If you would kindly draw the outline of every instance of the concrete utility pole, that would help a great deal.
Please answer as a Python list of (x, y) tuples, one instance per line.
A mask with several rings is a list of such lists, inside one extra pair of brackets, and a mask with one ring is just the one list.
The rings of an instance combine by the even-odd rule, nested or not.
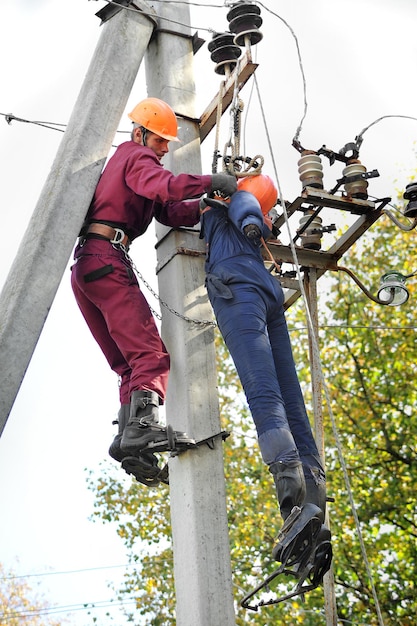
[[(231, 626), (235, 625), (225, 491), (222, 438), (213, 439), (213, 450), (206, 445), (170, 460), (170, 492), (176, 595), (176, 626)], [(167, 401), (167, 422), (199, 440), (220, 433), (220, 425), (216, 381), (213, 328), (188, 322), (162, 307), (162, 336), (172, 356), (172, 362)], [(159, 27), (146, 55), (146, 71), (149, 95), (159, 97), (168, 102), (178, 114), (186, 115), (186, 119), (180, 117), (180, 136), (182, 143), (168, 155), (167, 166), (173, 172), (201, 173), (199, 130), (194, 111), (195, 86), (191, 69), (193, 65), (192, 44), (189, 28), (181, 25), (190, 23), (189, 6), (172, 2), (157, 6), (160, 17)], [(211, 319), (212, 314), (204, 286), (203, 245), (197, 230), (168, 231), (158, 226), (158, 273), (160, 298), (181, 315), (194, 319)]]
[(48, 177), (0, 296), (0, 375), (1, 385), (0, 408), (0, 434), (2, 433), (63, 275), (104, 164), (140, 65), (156, 23), (151, 16), (153, 12), (142, 0), (135, 0), (136, 5), (146, 12), (120, 10), (105, 24), (67, 128)]

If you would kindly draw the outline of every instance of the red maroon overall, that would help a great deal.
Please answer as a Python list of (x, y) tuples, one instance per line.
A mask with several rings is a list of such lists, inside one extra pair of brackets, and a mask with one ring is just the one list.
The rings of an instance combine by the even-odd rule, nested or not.
[[(71, 282), (76, 300), (92, 334), (98, 343), (110, 366), (120, 377), (120, 404), (129, 404), (131, 393), (136, 390), (156, 391), (162, 402), (165, 398), (169, 371), (169, 356), (159, 334), (148, 304), (140, 289), (129, 260), (121, 247), (98, 235), (89, 234), (82, 237), (75, 250)], [(120, 145), (102, 173), (82, 231), (84, 235), (88, 225), (94, 222), (102, 223), (122, 229), (131, 241), (146, 231), (153, 218), (165, 225), (173, 227), (196, 225), (199, 220), (199, 200), (183, 201), (188, 198), (198, 198), (211, 188), (211, 176), (182, 174), (176, 176), (163, 168), (154, 151), (133, 141), (129, 141)]]

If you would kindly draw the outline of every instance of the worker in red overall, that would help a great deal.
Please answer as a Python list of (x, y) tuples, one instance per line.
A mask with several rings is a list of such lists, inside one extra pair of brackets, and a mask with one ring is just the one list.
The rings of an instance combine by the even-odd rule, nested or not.
[[(169, 141), (178, 141), (176, 115), (168, 104), (156, 98), (147, 98), (139, 103), (128, 116), (134, 122), (130, 140), (120, 145), (108, 162), (98, 183), (75, 249), (71, 283), (75, 298), (91, 332), (105, 356), (111, 368), (119, 376), (121, 405), (118, 417), (118, 432), (108, 453), (141, 482), (148, 485), (159, 481), (158, 459), (148, 448), (157, 443), (162, 451), (167, 438), (167, 428), (159, 423), (158, 407), (165, 399), (171, 359), (160, 336), (148, 304), (140, 288), (127, 253), (131, 242), (146, 231), (153, 218), (169, 227), (192, 226), (199, 222), (199, 198), (202, 193), (218, 191), (227, 197), (236, 190), (236, 177), (224, 174), (202, 175), (180, 174), (176, 176), (162, 166), (161, 159), (169, 150)], [(186, 434), (175, 432), (175, 438), (179, 444), (191, 441)]]
[(284, 293), (280, 283), (266, 268), (261, 253), (261, 241), (270, 238), (272, 224), (267, 215), (277, 201), (277, 190), (272, 180), (264, 174), (239, 179), (237, 191), (228, 202), (201, 197), (201, 234), (207, 245), (206, 268), (206, 286), (219, 328), (236, 367), (251, 413), (257, 433), (261, 454), (274, 479), (281, 515), (285, 521), (273, 550), (273, 558), (288, 567), (297, 567), (297, 575), (308, 575), (318, 584), (330, 566), (332, 555), (329, 530), (324, 524), (326, 501), (326, 485), (325, 474), (309, 421), (294, 362), (284, 311)]

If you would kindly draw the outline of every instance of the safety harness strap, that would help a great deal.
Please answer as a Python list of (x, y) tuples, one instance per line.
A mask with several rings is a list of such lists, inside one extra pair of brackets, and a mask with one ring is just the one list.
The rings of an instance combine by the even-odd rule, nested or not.
[(92, 234), (96, 234), (102, 236), (107, 239), (113, 244), (117, 244), (127, 248), (130, 246), (130, 241), (128, 236), (122, 229), (97, 222), (92, 222), (94, 223), (89, 224), (85, 235)]

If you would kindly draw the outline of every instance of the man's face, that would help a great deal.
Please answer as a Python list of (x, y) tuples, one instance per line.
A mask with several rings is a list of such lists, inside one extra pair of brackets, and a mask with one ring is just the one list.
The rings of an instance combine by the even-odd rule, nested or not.
[(146, 146), (153, 150), (159, 160), (167, 153), (170, 151), (168, 145), (169, 141), (163, 138), (152, 132), (148, 131), (146, 134)]

